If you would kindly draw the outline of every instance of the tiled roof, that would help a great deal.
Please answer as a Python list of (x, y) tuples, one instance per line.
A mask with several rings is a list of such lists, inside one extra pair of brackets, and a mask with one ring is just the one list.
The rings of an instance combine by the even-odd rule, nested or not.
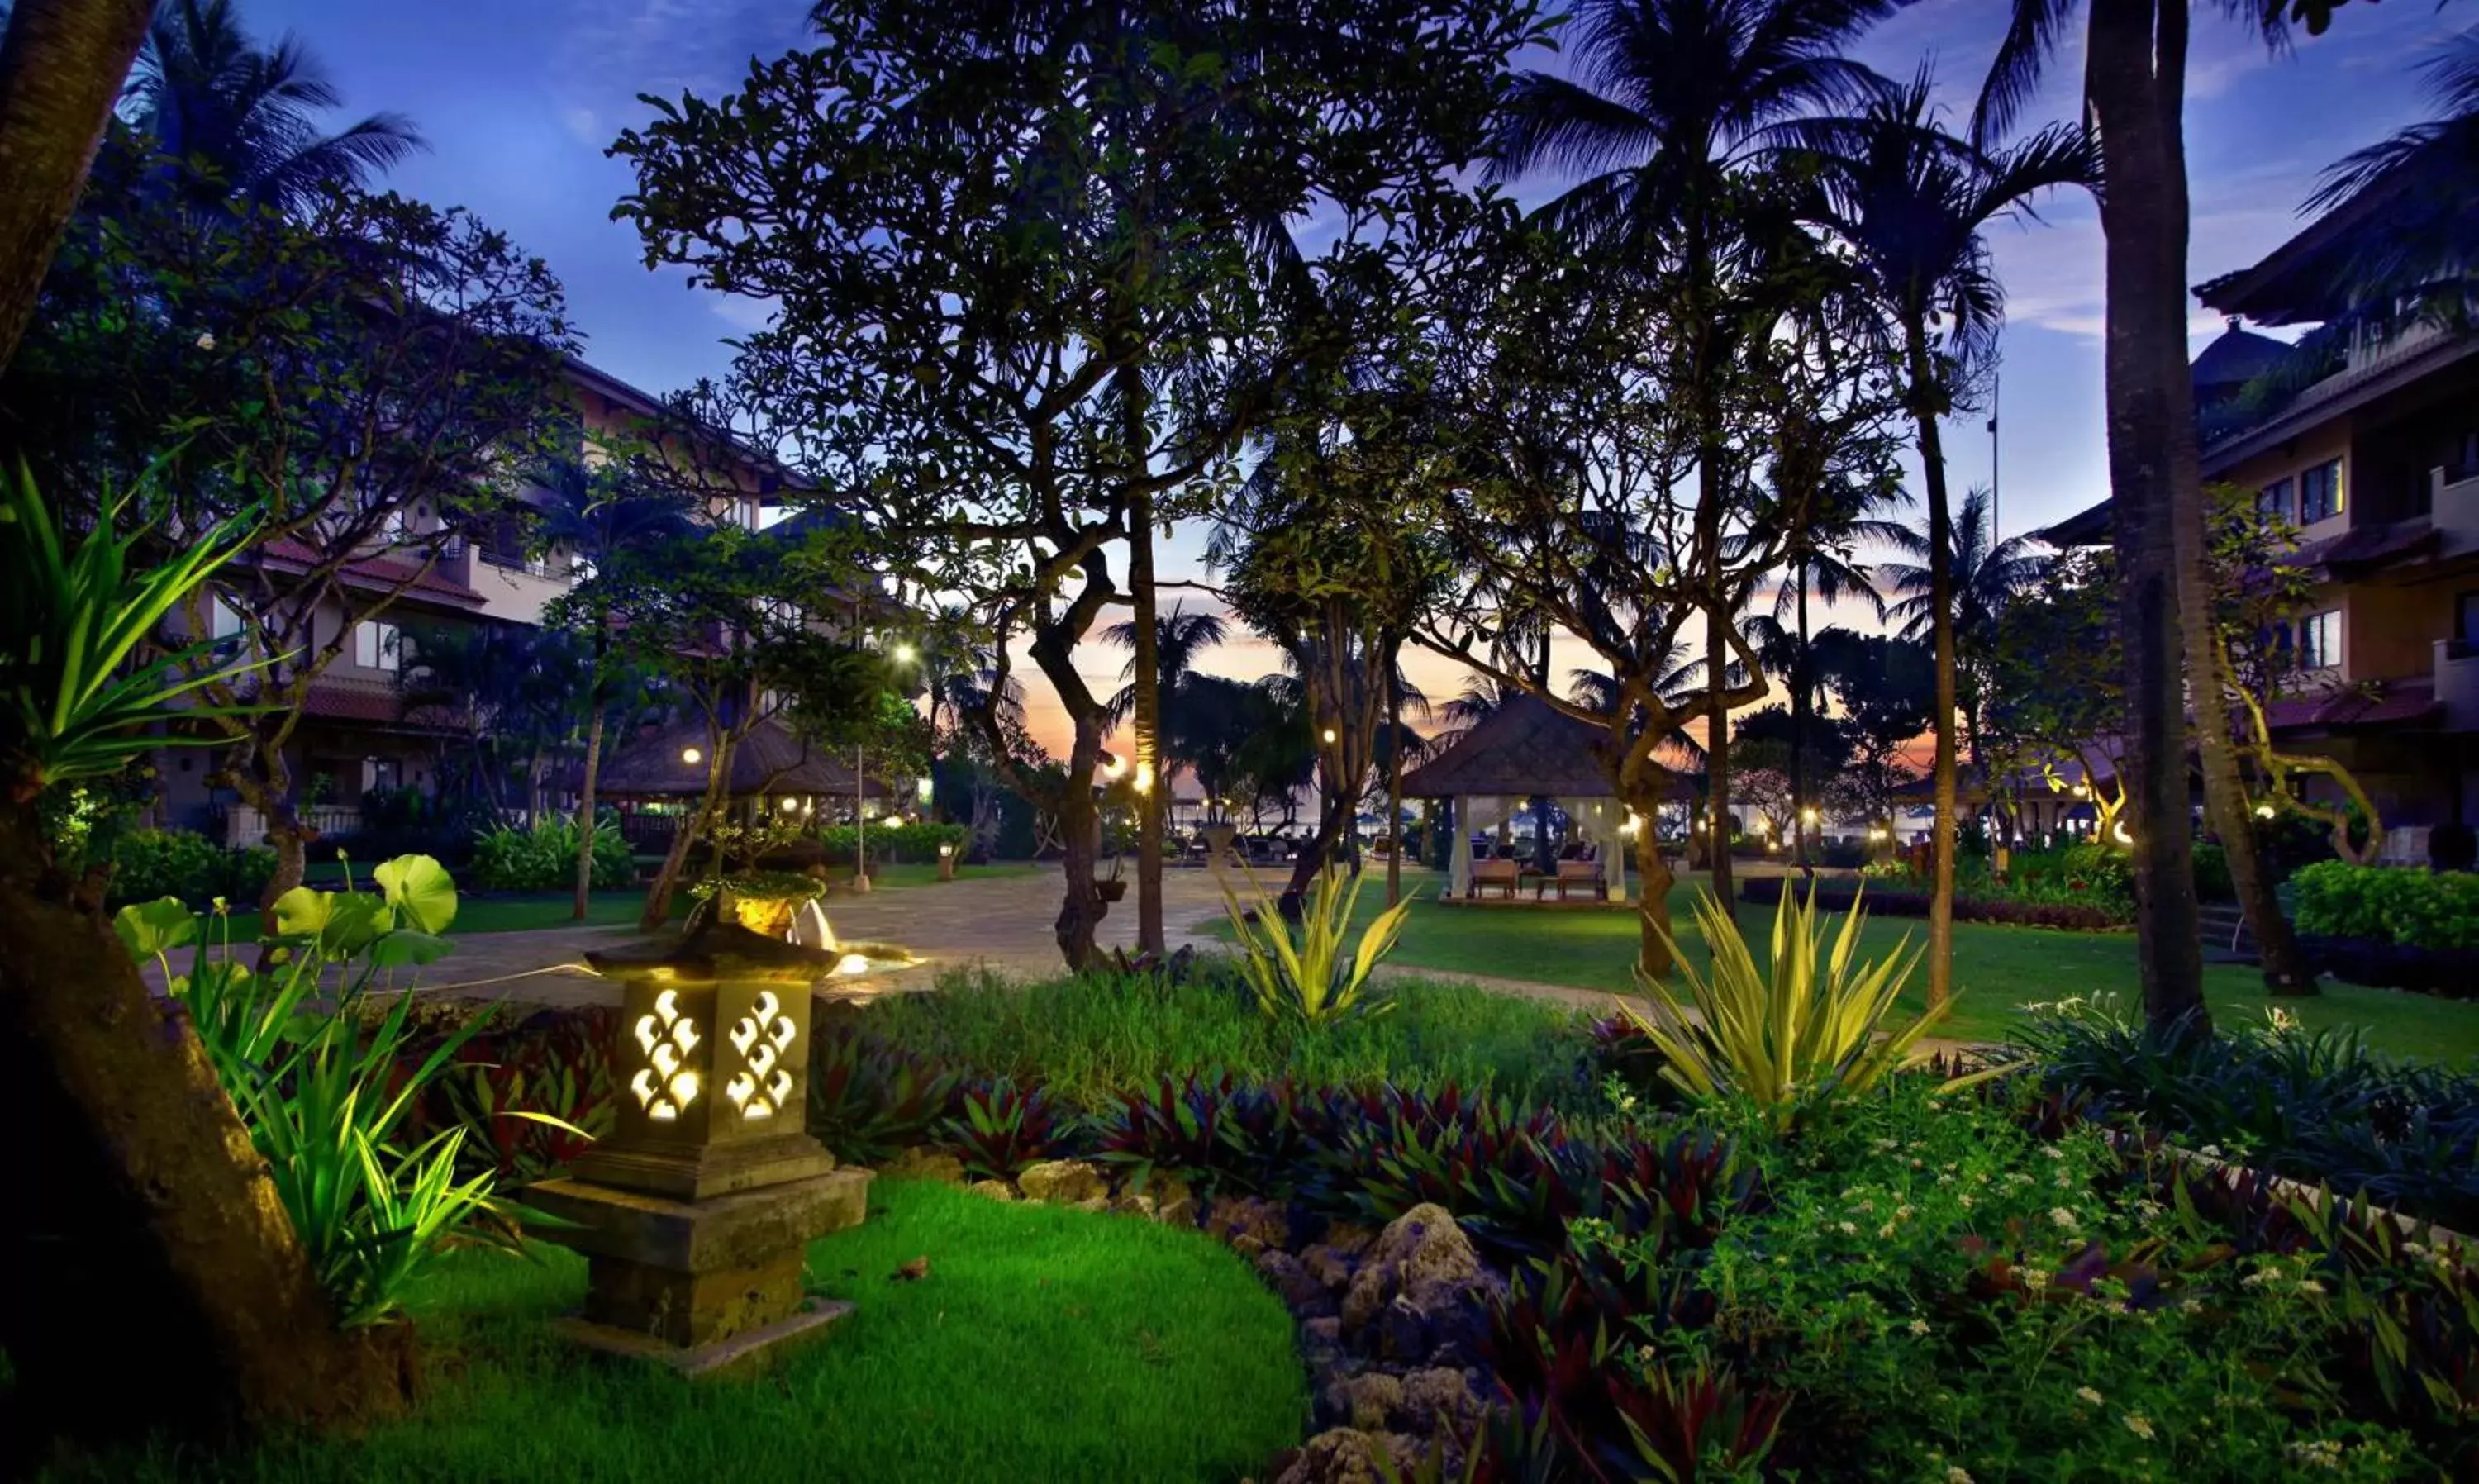
[[(1531, 695), (1517, 695), (1447, 745), (1443, 754), (1405, 774), (1401, 788), (1405, 798), (1495, 797), (1608, 797), (1613, 790), (1595, 749), (1603, 732)], [(1693, 799), (1700, 794), (1699, 776), (1673, 772), (1670, 784), (1674, 799)]]
[(2423, 677), (2384, 681), (2369, 689), (2344, 688), (2326, 695), (2296, 697), (2276, 702), (2267, 708), (2267, 720), (2275, 731), (2313, 730), (2386, 725), (2415, 725), (2434, 720), (2442, 709), (2434, 694), (2432, 678)]
[(2320, 566), (2329, 570), (2349, 566), (2365, 565), (2407, 555), (2435, 545), (2439, 537), (2429, 518), (2421, 517), (2406, 521), (2354, 528), (2332, 537), (2305, 544), (2280, 560), (2282, 565), (2296, 567)]
[[(422, 563), (378, 555), (347, 562), (339, 571), (343, 582), (365, 589), (386, 591), (403, 586), (407, 593), (464, 607), (480, 608), (486, 601), (478, 591), (446, 574), (438, 563), (422, 573)], [(323, 555), (305, 544), (287, 537), (259, 548), (255, 555), (284, 571), (304, 572), (325, 560)]]

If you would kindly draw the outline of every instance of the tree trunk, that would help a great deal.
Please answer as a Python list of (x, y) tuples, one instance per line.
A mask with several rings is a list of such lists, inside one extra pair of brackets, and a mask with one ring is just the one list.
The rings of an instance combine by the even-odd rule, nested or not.
[(597, 696), (590, 714), (577, 813), (579, 834), (572, 919), (582, 923), (588, 916), (592, 882), (600, 765), (605, 724), (604, 709)]
[(1799, 650), (1795, 654), (1792, 704), (1793, 733), (1791, 747), (1795, 862), (1804, 873), (1809, 867), (1807, 818), (1807, 778), (1806, 750), (1808, 718), (1812, 704), (1808, 649), (1809, 639), (1808, 568), (1803, 556), (1795, 572)]
[(153, 1426), (211, 1437), (392, 1415), (406, 1401), (407, 1332), (341, 1335), (258, 1154), (182, 1011), (153, 996), (95, 909), (78, 905), (41, 865), (40, 831), (30, 810), (15, 809), (0, 828), (0, 1121), (33, 1136), (12, 1172), (12, 1216), (0, 1228), (9, 1282), (0, 1285), (0, 1338), (15, 1375), (1, 1434), (28, 1453), (15, 1460), (0, 1446), (0, 1470), (29, 1462), (42, 1435), (125, 1441)]
[(1389, 680), (1387, 732), (1389, 747), (1387, 832), (1390, 843), (1387, 869), (1387, 905), (1391, 908), (1400, 903), (1401, 882), (1400, 864), (1405, 845), (1401, 824), (1402, 805), (1401, 793), (1403, 750), (1400, 729), (1400, 685), (1390, 672)]
[(640, 931), (654, 932), (668, 925), (674, 898), (695, 838), (709, 828), (726, 799), (733, 740), (728, 729), (714, 728), (709, 730), (709, 778), (697, 810), (677, 829), (656, 878), (651, 886), (639, 922)]
[(1670, 774), (1648, 755), (1623, 765), (1618, 783), (1619, 802), (1640, 819), (1636, 838), (1637, 868), (1640, 879), (1638, 975), (1658, 980), (1671, 974), (1675, 962), (1666, 936), (1674, 927), (1667, 896), (1675, 881), (1659, 843), (1660, 809), (1666, 799)]
[(0, 367), (6, 366), (29, 322), (64, 226), (75, 209), (95, 152), (155, 11), (153, 0), (16, 0), (0, 45)]
[(1076, 722), (1078, 735), (1057, 814), (1062, 848), (1063, 892), (1061, 908), (1055, 922), (1055, 938), (1070, 972), (1080, 972), (1094, 960), (1097, 928), (1109, 910), (1096, 890), (1099, 817), (1088, 781), (1098, 747), (1098, 729), (1092, 722), (1081, 719)]
[(1932, 886), (1928, 952), (1930, 1005), (1942, 1005), (1953, 993), (1953, 934), (1958, 802), (1955, 737), (1957, 696), (1953, 520), (1937, 419), (1942, 408), (1924, 323), (1906, 325), (1908, 375), (1929, 505), (1928, 552), (1935, 672), (1932, 779)]
[[(1139, 951), (1160, 956), (1166, 951), (1163, 919), (1163, 801), (1170, 783), (1160, 765), (1160, 718), (1161, 695), (1154, 568), (1152, 500), (1140, 487), (1130, 494), (1130, 588), (1135, 640), (1133, 661), (1133, 722), (1137, 825), (1137, 934)], [(1144, 437), (1140, 401), (1129, 407), (1130, 438)]]
[(1707, 608), (1707, 660), (1709, 704), (1707, 741), (1708, 820), (1711, 832), (1710, 865), (1710, 891), (1725, 913), (1736, 917), (1730, 833), (1728, 735), (1726, 705), (1728, 652), (1724, 635), (1728, 620), (1719, 603)]
[(2211, 1032), (2202, 989), (2199, 915), (2193, 883), (2185, 750), (2183, 646), (2175, 579), (2178, 449), (2192, 448), (2192, 424), (2178, 425), (2190, 397), (2185, 346), (2187, 213), (2181, 117), (2187, 21), (2185, 0), (2092, 0), (2087, 28), (2085, 92), (2099, 126), (2105, 173), (2106, 398), (2114, 547), (2120, 579), (2119, 623), (2127, 666), (2128, 729), (2126, 806), (2133, 846), (2140, 974), (2147, 1025), (2161, 1033)]

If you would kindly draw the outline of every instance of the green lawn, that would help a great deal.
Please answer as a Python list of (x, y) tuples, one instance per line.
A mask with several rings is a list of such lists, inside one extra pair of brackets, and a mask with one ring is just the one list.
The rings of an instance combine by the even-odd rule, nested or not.
[[(1434, 901), (1435, 874), (1407, 875), (1406, 889), (1418, 893), (1392, 963), (1611, 991), (1628, 990), (1638, 940), (1638, 916), (1626, 910), (1541, 911), (1449, 907)], [(2027, 1004), (2112, 992), (2131, 1008), (2139, 992), (2134, 934), (2088, 934), (1963, 923), (1955, 926), (1955, 1008), (1938, 1034), (1971, 1040), (2005, 1037)], [(2281, 1002), (2311, 1027), (2354, 1024), (2364, 1028), (2372, 1045), (2396, 1054), (2458, 1062), (2479, 1059), (2479, 1004), (2327, 983), (2320, 997)], [(2224, 1025), (2260, 1019), (2270, 1003), (2254, 969), (2214, 965), (2207, 969), (2208, 1004)], [(1872, 916), (1863, 930), (1863, 944), (1871, 954), (1889, 953), (1906, 933), (1915, 945), (1925, 941), (1926, 920)], [(1670, 900), (1681, 947), (1701, 967), (1705, 951), (1692, 920), (1692, 902), (1703, 883), (1700, 877), (1674, 887)], [(1743, 903), (1739, 920), (1761, 955), (1769, 937), (1773, 908)], [(1906, 987), (1901, 1003), (1916, 1010), (1926, 1003), (1924, 971)], [(1382, 908), (1383, 893), (1373, 885), (1363, 893), (1358, 915), (1364, 920)], [(1228, 925), (1217, 921), (1210, 930), (1228, 937)]]
[[(567, 891), (533, 893), (481, 894), (463, 891), (450, 935), (572, 927), (573, 894)], [(587, 926), (624, 925), (635, 923), (646, 900), (643, 886), (596, 892), (589, 900)], [(881, 865), (873, 876), (873, 886), (882, 889), (907, 889), (938, 884), (934, 863)], [(1038, 868), (1031, 862), (998, 862), (987, 865), (958, 867), (958, 881), (1029, 874)], [(233, 927), (237, 937), (256, 934), (256, 914), (239, 914)], [(340, 876), (312, 872), (309, 884), (337, 890), (344, 884)], [(683, 918), (693, 902), (684, 892), (675, 896), (673, 920)], [(848, 893), (848, 884), (834, 887), (830, 902)], [(355, 879), (367, 886), (367, 872), (360, 872)]]
[[(417, 1300), (428, 1391), (417, 1416), (356, 1439), (271, 1446), (240, 1457), (98, 1455), (77, 1479), (722, 1481), (845, 1479), (882, 1484), (944, 1484), (957, 1480), (1237, 1480), (1299, 1440), (1309, 1402), (1285, 1307), (1240, 1259), (1202, 1234), (1114, 1215), (994, 1201), (943, 1186), (878, 1181), (868, 1222), (811, 1246), (811, 1286), (857, 1308), (758, 1382), (689, 1385), (653, 1368), (600, 1362), (550, 1336), (544, 1321), (580, 1301), (584, 1262), (550, 1248), (537, 1265), (473, 1251), (445, 1257)], [(924, 1256), (931, 1267), (920, 1282), (889, 1281), (898, 1267)]]

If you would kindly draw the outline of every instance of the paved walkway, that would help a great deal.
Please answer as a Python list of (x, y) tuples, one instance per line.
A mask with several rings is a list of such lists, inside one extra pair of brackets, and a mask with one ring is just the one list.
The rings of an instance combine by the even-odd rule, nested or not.
[[(830, 921), (842, 940), (899, 944), (919, 957), (915, 964), (832, 983), (820, 990), (823, 998), (858, 999), (927, 989), (944, 973), (979, 969), (1009, 978), (1039, 978), (1061, 971), (1052, 930), (1061, 887), (1055, 868), (1036, 872), (834, 897), (828, 904)], [(564, 928), (456, 935), (454, 953), (424, 970), (420, 991), (557, 1006), (617, 1003), (618, 987), (587, 967), (586, 954), (643, 941), (633, 926)], [(1223, 941), (1199, 931), (1223, 915), (1222, 894), (1212, 874), (1200, 867), (1166, 868), (1163, 916), (1171, 947), (1225, 948)], [(1610, 996), (1596, 990), (1386, 964), (1380, 977), (1456, 981), (1501, 992), (1595, 1009), (1606, 1008)], [(1096, 935), (1102, 946), (1134, 949), (1137, 919), (1133, 894), (1112, 907)]]

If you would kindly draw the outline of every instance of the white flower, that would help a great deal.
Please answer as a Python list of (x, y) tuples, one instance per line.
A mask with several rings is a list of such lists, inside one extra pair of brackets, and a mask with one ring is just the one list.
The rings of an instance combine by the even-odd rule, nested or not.
[(1974, 1478), (1967, 1470), (1959, 1466), (1949, 1466), (1945, 1475), (1946, 1484), (1975, 1484)]
[(194, 343), (197, 349), (204, 351), (211, 351), (215, 349), (217, 342), (211, 331), (199, 333)]
[(1896, 1233), (1896, 1222), (1889, 1221), (1878, 1229), (1878, 1236), (1881, 1239), (1890, 1238)]
[(2189, 1297), (2183, 1300), (2180, 1306), (2183, 1312), (2190, 1314), (2200, 1313), (2203, 1307), (2199, 1299)]
[(2311, 1294), (2321, 1295), (2325, 1293), (2326, 1290), (2320, 1282), (2313, 1278), (2301, 1279), (2298, 1285), (2299, 1292)]
[(2342, 1448), (2339, 1443), (2330, 1440), (2314, 1440), (2291, 1444), (2287, 1450), (2294, 1463), (2309, 1467), (2337, 1471), (2342, 1462)]
[(2105, 1397), (2095, 1389), (2087, 1385), (2078, 1388), (2076, 1394), (2077, 1397), (2088, 1404), (2099, 1405), (2103, 1403)]
[(2079, 1226), (2079, 1220), (2074, 1213), (2064, 1208), (2052, 1208), (2048, 1215), (2056, 1226), (2068, 1231), (2075, 1231)]
[(1974, 1197), (1967, 1193), (1959, 1196), (1957, 1201), (1962, 1209), (1968, 1211), (1974, 1207)]
[(1930, 1327), (1925, 1319), (1920, 1318), (1914, 1318), (1907, 1326), (1909, 1332), (1915, 1336), (1924, 1336), (1930, 1333)]
[(2051, 1275), (2047, 1270), (2029, 1267), (2024, 1267), (2017, 1271), (2028, 1288), (2036, 1292), (2045, 1290), (2050, 1283)]
[(2148, 1419), (2138, 1414), (2126, 1414), (2120, 1419), (2128, 1430), (2145, 1441), (2152, 1441), (2155, 1437), (2154, 1429)]
[(2063, 1151), (2053, 1144), (2041, 1145), (2040, 1153), (2045, 1157), (2053, 1161), (2061, 1161), (2064, 1157)]
[(1854, 1236), (1858, 1233), (1855, 1224), (1847, 1219), (1838, 1223), (1838, 1228), (1844, 1235)]
[(2208, 1158), (2216, 1159), (2221, 1158), (2223, 1154), (2221, 1147), (2216, 1144), (2205, 1144), (2198, 1152)]

